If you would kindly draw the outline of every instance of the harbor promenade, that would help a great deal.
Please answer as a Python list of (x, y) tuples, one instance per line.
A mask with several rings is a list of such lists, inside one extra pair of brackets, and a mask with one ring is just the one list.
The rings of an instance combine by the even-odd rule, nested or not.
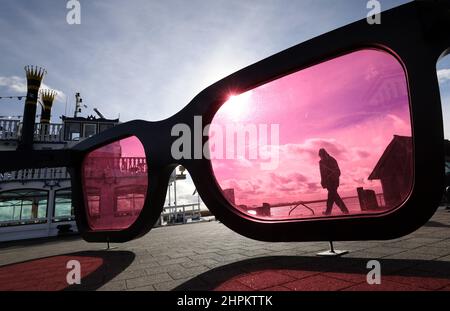
[[(315, 253), (328, 249), (328, 243), (320, 242), (296, 243), (270, 243), (251, 240), (232, 231), (217, 221), (156, 228), (140, 239), (122, 244), (113, 244), (111, 250), (106, 250), (106, 244), (89, 244), (76, 236), (35, 241), (26, 241), (0, 244), (0, 290), (146, 290), (150, 291), (171, 290), (253, 290), (262, 291), (345, 290), (450, 290), (450, 213), (441, 207), (431, 220), (419, 230), (402, 238), (386, 241), (335, 242), (335, 248), (348, 250), (349, 254), (339, 258), (318, 258)], [(378, 260), (381, 266), (381, 284), (369, 285), (366, 280), (368, 260)], [(77, 260), (81, 266), (81, 284), (67, 285), (67, 262)]]

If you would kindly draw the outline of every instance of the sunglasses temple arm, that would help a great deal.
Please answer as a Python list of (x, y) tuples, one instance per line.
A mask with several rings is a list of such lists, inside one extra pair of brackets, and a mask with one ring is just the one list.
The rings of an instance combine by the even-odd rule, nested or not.
[(75, 151), (70, 149), (62, 149), (60, 150), (41, 150), (19, 151), (4, 151), (0, 152), (0, 173), (23, 169), (32, 168), (57, 167), (71, 167), (75, 165), (75, 156), (74, 158)]

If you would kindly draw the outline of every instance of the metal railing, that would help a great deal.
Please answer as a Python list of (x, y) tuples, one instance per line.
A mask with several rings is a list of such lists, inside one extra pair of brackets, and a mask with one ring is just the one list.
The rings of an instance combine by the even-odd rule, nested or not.
[[(291, 202), (287, 203), (265, 204), (261, 206), (253, 207), (245, 207), (241, 206), (244, 210), (256, 212), (253, 215), (259, 214), (261, 216), (271, 216), (271, 209), (284, 208), (289, 208), (286, 216), (291, 217), (292, 212), (302, 209), (311, 216), (321, 215), (323, 208), (327, 201), (327, 199), (319, 199), (321, 200), (299, 201)], [(384, 210), (390, 207), (386, 206), (384, 195), (383, 193), (376, 193), (377, 208), (373, 210)], [(347, 205), (357, 205), (359, 208), (360, 206), (359, 196), (350, 196), (346, 197), (341, 197)], [(353, 201), (353, 204), (350, 202)]]
[(39, 224), (43, 224), (47, 223), (48, 220), (47, 217), (43, 217), (45, 218), (34, 218), (24, 219), (12, 220), (0, 221), (0, 227), (6, 227), (17, 226), (26, 225)]
[(97, 157), (87, 158), (85, 164), (86, 169), (85, 172), (85, 177), (90, 178), (118, 177), (147, 176), (147, 166), (145, 157), (103, 157), (95, 158)]
[[(63, 124), (49, 123), (51, 124), (37, 123), (36, 122), (34, 132), (34, 142), (64, 142), (64, 135)], [(21, 135), (22, 122), (18, 120), (10, 120), (0, 119), (0, 140), (19, 140)]]
[(63, 142), (64, 140), (64, 135), (63, 124), (59, 124), (49, 123), (51, 124), (35, 123), (34, 141), (39, 142)]
[(19, 129), (20, 121), (18, 120), (7, 120), (1, 119), (0, 122), (0, 140), (17, 140), (18, 138)]
[(52, 223), (59, 223), (64, 222), (75, 221), (75, 217), (73, 216), (61, 216), (59, 217), (51, 217), (53, 218), (45, 217), (37, 218), (17, 219), (13, 219), (0, 221), (0, 228), (2, 227), (6, 227), (19, 226), (26, 225), (43, 224), (51, 222)]
[(71, 179), (68, 170), (64, 167), (60, 167), (58, 168), (40, 168), (24, 169), (10, 172), (0, 173), (0, 182), (22, 181), (45, 180), (64, 180)]
[(165, 206), (161, 214), (160, 219), (160, 225), (162, 225), (186, 223), (190, 220), (200, 220), (201, 216), (200, 203), (194, 203), (192, 204), (188, 204), (172, 206)]

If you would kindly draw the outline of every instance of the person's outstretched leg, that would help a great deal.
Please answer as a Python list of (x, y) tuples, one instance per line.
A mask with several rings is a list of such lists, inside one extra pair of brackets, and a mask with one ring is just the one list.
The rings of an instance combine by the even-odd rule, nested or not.
[(332, 211), (333, 204), (335, 200), (334, 194), (332, 190), (328, 189), (327, 188), (328, 192), (327, 207), (325, 212), (322, 214), (326, 215), (330, 215)]
[(342, 199), (337, 192), (337, 188), (336, 190), (336, 203), (341, 210), (344, 214), (348, 214), (349, 212), (349, 211)]

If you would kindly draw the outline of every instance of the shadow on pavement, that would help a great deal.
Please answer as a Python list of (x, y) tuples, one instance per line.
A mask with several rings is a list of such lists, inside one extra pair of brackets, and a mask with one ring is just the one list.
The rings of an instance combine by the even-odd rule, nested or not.
[(380, 259), (381, 271), (381, 285), (368, 285), (367, 280), (367, 273), (372, 270), (367, 268), (368, 259), (362, 258), (330, 258), (277, 256), (279, 257), (263, 257), (241, 261), (210, 270), (178, 286), (175, 290), (204, 290), (237, 291), (256, 290), (287, 291), (291, 290), (302, 291), (315, 291), (346, 290), (365, 291), (380, 290), (399, 291), (422, 290), (450, 290), (450, 262), (438, 261), (391, 259)]
[(428, 227), (445, 228), (450, 228), (450, 225), (435, 221), (430, 221), (423, 226)]
[[(128, 251), (83, 251), (31, 260), (23, 262), (6, 265), (0, 267), (0, 291), (9, 291), (13, 290), (24, 291), (86, 290), (95, 290), (111, 280), (129, 266), (135, 260), (135, 254)], [(67, 267), (67, 263), (72, 260), (77, 260), (80, 264), (81, 284), (68, 285), (67, 276), (69, 272), (73, 271), (73, 266)]]
[(76, 241), (81, 240), (81, 238), (79, 234), (72, 234), (68, 235), (62, 236), (47, 237), (31, 239), (20, 240), (10, 241), (4, 241), (0, 242), (0, 249), (11, 248), (23, 247), (30, 246), (34, 246), (38, 245), (40, 246), (46, 243), (49, 244), (54, 243), (58, 243), (62, 241), (66, 242), (71, 241)]

